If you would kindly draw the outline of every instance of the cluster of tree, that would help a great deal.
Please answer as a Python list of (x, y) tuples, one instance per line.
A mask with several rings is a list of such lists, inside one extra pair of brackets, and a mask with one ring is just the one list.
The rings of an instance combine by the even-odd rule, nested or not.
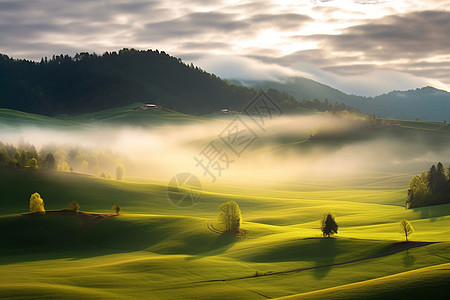
[(370, 128), (380, 128), (388, 126), (392, 126), (392, 125), (394, 122), (394, 120), (389, 118), (387, 119), (382, 118), (378, 118), (374, 115), (376, 114), (367, 114), (365, 118), (365, 120), (367, 124)]
[(45, 152), (38, 153), (35, 146), (24, 142), (20, 142), (18, 147), (0, 142), (0, 166), (19, 167), (27, 167), (35, 169), (39, 168), (54, 169), (56, 168), (56, 162), (55, 158), (53, 154), (49, 152), (45, 153)]
[(406, 203), (406, 208), (412, 208), (435, 205), (450, 203), (450, 167), (444, 168), (443, 164), (440, 161), (437, 165), (433, 165), (428, 172), (423, 172), (419, 175), (414, 176), (410, 181)]
[(37, 169), (59, 170), (65, 172), (77, 172), (104, 177), (111, 177), (105, 174), (115, 174), (115, 178), (123, 181), (125, 170), (124, 164), (118, 162), (118, 158), (109, 151), (79, 147), (70, 146), (70, 147), (51, 145), (44, 145), (39, 152), (36, 147), (28, 142), (20, 141), (17, 146), (0, 142), (0, 167), (28, 168)]
[[(239, 111), (243, 109), (243, 105), (250, 102), (258, 93), (256, 89), (234, 85), (191, 64), (186, 64), (180, 59), (156, 50), (140, 51), (126, 48), (116, 52), (107, 52), (102, 55), (92, 54), (84, 52), (71, 57), (67, 55), (54, 56), (50, 59), (44, 58), (39, 62), (13, 59), (0, 54), (0, 77), (2, 81), (0, 85), (0, 106), (17, 110), (47, 115), (64, 114), (75, 114), (128, 105), (137, 102), (151, 102), (180, 112), (192, 114), (204, 114), (211, 113), (225, 107)], [(355, 110), (342, 104), (323, 102), (316, 100), (299, 101), (287, 93), (269, 89), (268, 93), (286, 112), (295, 111), (300, 107), (321, 110)]]
[(361, 111), (351, 106), (342, 103), (338, 103), (337, 101), (333, 103), (328, 101), (328, 99), (325, 99), (322, 103), (320, 100), (316, 99), (311, 100), (305, 99), (301, 101), (300, 102), (302, 107), (304, 107), (318, 110), (319, 111), (328, 111), (334, 113), (345, 111), (349, 112), (360, 113)]

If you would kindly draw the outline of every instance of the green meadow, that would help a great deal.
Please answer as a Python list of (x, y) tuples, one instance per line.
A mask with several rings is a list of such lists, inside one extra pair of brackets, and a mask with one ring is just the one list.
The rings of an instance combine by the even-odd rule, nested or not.
[[(69, 299), (269, 299), (285, 297), (289, 299), (355, 299), (444, 298), (450, 284), (450, 204), (406, 210), (404, 205), (410, 178), (423, 169), (390, 165), (353, 174), (313, 176), (306, 180), (307, 174), (300, 179), (288, 174), (279, 181), (263, 181), (257, 173), (271, 172), (264, 169), (257, 170), (252, 178), (243, 176), (251, 156), (264, 155), (275, 157), (281, 153), (306, 153), (327, 151), (328, 155), (342, 155), (348, 147), (361, 154), (360, 144), (374, 137), (338, 141), (308, 140), (309, 135), (304, 133), (284, 135), (269, 132), (259, 140), (258, 149), (249, 150), (242, 158), (236, 177), (231, 176), (215, 183), (203, 182), (203, 192), (199, 201), (193, 206), (184, 208), (173, 205), (167, 197), (167, 180), (159, 178), (140, 178), (129, 175), (123, 181), (84, 174), (25, 168), (1, 168), (0, 176), (0, 298)], [(182, 123), (205, 123), (209, 120), (163, 112), (151, 112), (136, 118), (129, 110), (120, 110), (74, 117), (52, 118), (52, 122), (83, 124), (114, 119), (117, 125), (146, 122), (151, 119), (167, 120), (174, 117)], [(210, 229), (217, 223), (218, 205), (231, 200), (237, 201), (242, 213), (242, 236), (219, 234)], [(397, 128), (378, 130), (375, 135), (397, 136), (397, 131), (404, 133), (400, 139), (408, 139), (427, 130), (432, 131), (429, 140), (435, 141), (448, 136), (448, 130), (434, 123), (398, 121)], [(328, 211), (333, 213), (339, 226), (338, 234), (330, 238), (323, 238), (319, 222)], [(44, 215), (28, 215), (30, 194), (40, 192), (48, 212)], [(407, 244), (399, 231), (399, 223), (403, 218), (411, 221), (415, 231)], [(80, 203), (80, 214), (60, 213), (72, 200)], [(111, 206), (118, 202), (122, 208), (120, 215), (112, 215)], [(105, 213), (105, 218), (94, 222), (86, 217)], [(199, 145), (209, 138), (201, 137), (185, 144)], [(443, 149), (445, 145), (434, 145), (431, 149)], [(36, 122), (46, 122), (46, 117), (39, 117)], [(405, 153), (407, 159), (415, 153)], [(298, 160), (300, 166), (308, 161)], [(4, 110), (0, 117), (6, 119)]]
[[(200, 201), (191, 208), (179, 208), (170, 203), (165, 194), (166, 185), (158, 184), (123, 182), (67, 173), (48, 173), (30, 170), (13, 170), (1, 174), (2, 206), (3, 215), (0, 220), (2, 234), (0, 270), (2, 281), (0, 288), (2, 297), (74, 298), (237, 299), (256, 299), (273, 298), (305, 293), (305, 297), (321, 299), (332, 288), (343, 286), (343, 295), (363, 295), (370, 287), (388, 295), (397, 281), (409, 281), (410, 273), (419, 278), (424, 271), (428, 278), (441, 278), (438, 282), (430, 279), (422, 284), (438, 294), (449, 284), (447, 270), (439, 265), (449, 263), (450, 205), (409, 210), (398, 204), (404, 197), (405, 190), (374, 188), (357, 190), (293, 191), (280, 196), (277, 190), (265, 190), (263, 195), (253, 196), (251, 188), (247, 192), (241, 187), (238, 193), (204, 192)], [(73, 199), (80, 203), (82, 211), (108, 213), (113, 203), (118, 202), (122, 205), (122, 215), (108, 218), (86, 229), (78, 218), (54, 215), (34, 216), (20, 214), (27, 211), (27, 196), (37, 190), (42, 194), (47, 211), (65, 208)], [(237, 237), (217, 234), (208, 229), (208, 224), (215, 222), (218, 204), (234, 199), (241, 206), (245, 236)], [(404, 218), (410, 219), (416, 231), (412, 237), (412, 241), (435, 242), (428, 245), (395, 252), (396, 247), (403, 238), (398, 231), (398, 221)], [(333, 212), (340, 227), (338, 235), (333, 238), (322, 238), (319, 227), (322, 214), (329, 211)], [(324, 289), (320, 294), (309, 293)], [(357, 282), (364, 285), (348, 286)]]

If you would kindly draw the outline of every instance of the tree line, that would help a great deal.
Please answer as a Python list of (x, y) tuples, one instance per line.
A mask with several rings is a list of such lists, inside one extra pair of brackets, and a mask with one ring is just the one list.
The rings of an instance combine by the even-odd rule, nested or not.
[(445, 204), (450, 203), (450, 166), (444, 168), (443, 164), (440, 162), (436, 165), (432, 165), (428, 172), (424, 171), (420, 174), (415, 176), (410, 180), (406, 203), (406, 208), (412, 208), (435, 205)]
[(7, 168), (26, 168), (33, 169), (56, 170), (64, 172), (76, 172), (108, 178), (113, 177), (119, 180), (124, 179), (125, 168), (118, 157), (111, 152), (106, 150), (92, 149), (85, 147), (66, 146), (60, 145), (57, 146), (53, 144), (44, 145), (39, 152), (34, 145), (24, 141), (21, 141), (16, 145), (0, 142), (0, 167)]

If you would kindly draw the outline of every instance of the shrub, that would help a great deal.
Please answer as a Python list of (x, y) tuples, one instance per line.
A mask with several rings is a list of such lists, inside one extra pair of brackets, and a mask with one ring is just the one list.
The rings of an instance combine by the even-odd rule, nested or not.
[(121, 208), (119, 204), (117, 204), (117, 203), (113, 205), (112, 208), (116, 215), (119, 215), (120, 213)]
[(73, 201), (68, 204), (68, 209), (73, 211), (78, 212), (80, 207), (80, 205), (75, 201)]

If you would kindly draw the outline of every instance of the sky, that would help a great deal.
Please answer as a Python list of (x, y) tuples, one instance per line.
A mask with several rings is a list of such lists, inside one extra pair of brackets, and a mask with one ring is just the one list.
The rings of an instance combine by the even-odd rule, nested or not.
[(367, 96), (372, 96), (395, 90), (406, 90), (430, 85), (450, 92), (450, 0), (399, 0), (395, 1), (373, 0), (277, 0), (244, 1), (228, 0), (218, 1), (196, 0), (152, 1), (130, 0), (32, 0), (0, 0), (0, 52), (11, 57), (37, 60), (57, 54), (68, 54), (72, 56), (80, 52), (94, 52), (101, 54), (107, 51), (116, 51), (122, 48), (156, 49), (181, 58), (188, 63), (192, 62), (207, 71), (227, 79), (284, 81), (293, 76), (302, 76), (324, 83), (348, 93)]

